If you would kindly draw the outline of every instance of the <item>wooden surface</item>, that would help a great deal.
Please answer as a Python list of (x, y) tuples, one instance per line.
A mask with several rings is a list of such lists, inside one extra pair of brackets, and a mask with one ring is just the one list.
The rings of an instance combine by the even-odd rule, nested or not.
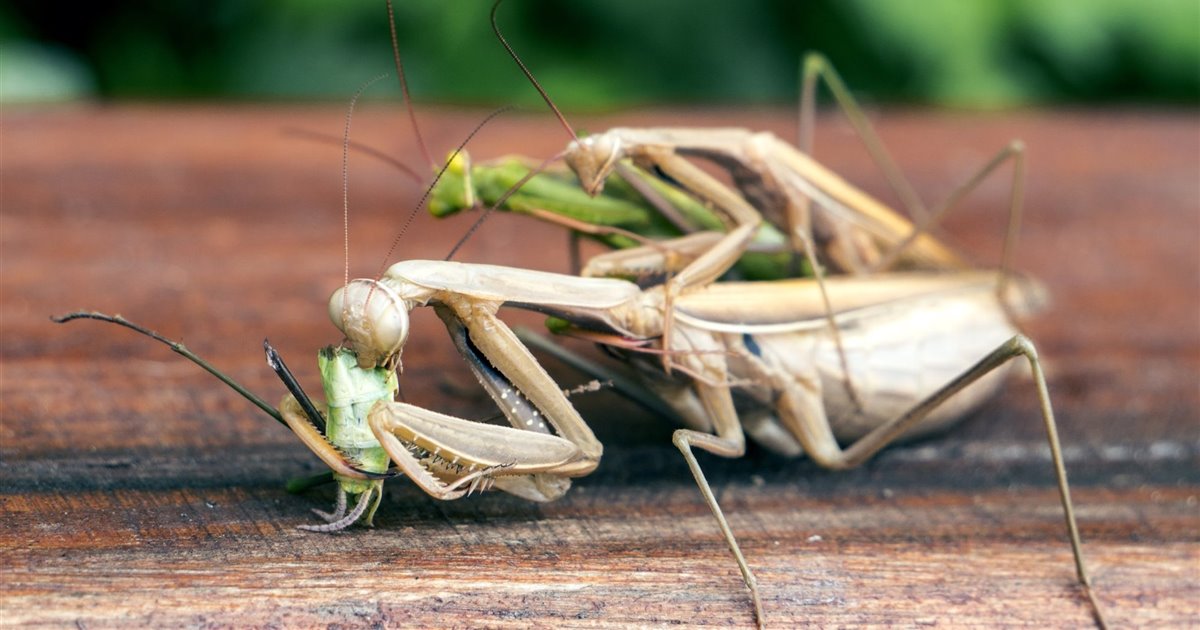
[[(80, 308), (118, 312), (185, 342), (273, 401), (284, 391), (262, 360), (261, 338), (269, 336), (305, 382), (316, 386), (314, 351), (339, 339), (324, 315), (327, 296), (342, 280), (340, 152), (283, 134), (290, 126), (339, 135), (343, 107), (86, 107), (25, 111), (6, 106), (3, 117), (0, 427), (0, 622), (16, 626), (477, 626), (750, 625), (752, 609), (735, 565), (669, 437), (672, 427), (606, 394), (578, 400), (607, 448), (601, 467), (558, 503), (537, 506), (499, 493), (441, 504), (402, 480), (390, 482), (374, 528), (320, 536), (295, 529), (332, 501), (328, 487), (295, 497), (282, 489), (287, 478), (320, 471), (320, 465), (287, 431), (168, 350), (119, 329), (91, 322), (56, 327), (47, 317)], [(1028, 207), (1019, 267), (1047, 281), (1055, 299), (1052, 310), (1029, 326), (1048, 366), (1080, 522), (1099, 596), (1116, 626), (1184, 627), (1200, 623), (1200, 478), (1197, 437), (1200, 426), (1200, 127), (1194, 112), (1085, 111), (994, 115), (888, 112), (873, 115), (895, 156), (927, 200), (937, 200), (1013, 137), (1030, 145)], [(771, 625), (1086, 626), (1090, 616), (1076, 588), (1030, 382), (1016, 378), (1001, 397), (946, 436), (890, 449), (860, 470), (837, 474), (754, 450), (740, 462), (701, 457), (759, 581)], [(351, 161), (352, 271), (371, 276), (420, 189), (392, 169), (358, 156)], [(474, 418), (490, 415), (487, 404), (454, 385), (471, 381), (431, 313), (423, 313), (404, 360), (408, 401)], [(458, 259), (566, 271), (565, 239), (555, 230), (513, 217), (496, 217)], [(997, 177), (949, 221), (948, 232), (983, 264), (997, 261), (1007, 186)], [(549, 155), (563, 145), (562, 132), (549, 118), (509, 116), (481, 132), (474, 153)], [(655, 112), (576, 122), (593, 130), (615, 125), (741, 125), (791, 136), (789, 112)], [(881, 179), (839, 119), (825, 117), (817, 156), (847, 177), (889, 200)], [(397, 109), (376, 107), (355, 118), (354, 137), (421, 165)], [(392, 258), (443, 257), (467, 223), (419, 218)], [(483, 114), (471, 111), (423, 114), (432, 147), (452, 148)], [(585, 379), (557, 369), (565, 386)]]

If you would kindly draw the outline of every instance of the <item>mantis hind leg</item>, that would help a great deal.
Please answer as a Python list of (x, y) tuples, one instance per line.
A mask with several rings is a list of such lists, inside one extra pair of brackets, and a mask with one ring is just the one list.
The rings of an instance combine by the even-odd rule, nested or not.
[[(876, 428), (843, 450), (834, 439), (829, 423), (820, 407), (802, 402), (812, 400), (799, 392), (785, 392), (781, 399), (784, 404), (780, 414), (781, 420), (794, 431), (807, 452), (818, 464), (831, 469), (846, 469), (858, 466), (919, 423), (933, 411), (957, 393), (1014, 358), (1023, 357), (1027, 360), (1037, 387), (1037, 395), (1050, 449), (1067, 530), (1074, 558), (1077, 578), (1092, 609), (1094, 619), (1100, 627), (1107, 627), (1102, 610), (1094, 594), (1084, 558), (1055, 421), (1045, 377), (1034, 344), (1025, 335), (1018, 334), (1009, 339), (975, 364), (902, 415)], [(797, 403), (788, 405), (789, 400)]]

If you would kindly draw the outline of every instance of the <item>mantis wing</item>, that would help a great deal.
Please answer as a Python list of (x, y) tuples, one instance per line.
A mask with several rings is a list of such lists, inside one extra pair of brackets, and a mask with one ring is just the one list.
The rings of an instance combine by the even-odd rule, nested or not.
[[(679, 295), (674, 304), (676, 317), (681, 321), (702, 329), (747, 334), (815, 330), (828, 325), (818, 283), (810, 278), (769, 282), (737, 283), (717, 283)], [(842, 325), (848, 325), (903, 300), (941, 293), (977, 293), (981, 296), (994, 295), (999, 276), (996, 272), (970, 271), (955, 273), (903, 273), (858, 277), (828, 277), (825, 282), (836, 319)], [(1017, 277), (1016, 282), (1007, 282), (1004, 300), (1018, 316), (1039, 311), (1045, 301), (1045, 290), (1035, 280)]]

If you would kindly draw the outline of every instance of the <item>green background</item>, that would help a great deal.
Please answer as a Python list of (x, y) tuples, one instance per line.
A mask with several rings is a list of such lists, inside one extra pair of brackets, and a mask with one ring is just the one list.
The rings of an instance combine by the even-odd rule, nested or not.
[[(506, 35), (563, 108), (579, 110), (650, 104), (780, 104), (796, 102), (799, 60), (806, 50), (824, 51), (856, 91), (874, 100), (986, 108), (1033, 104), (1097, 102), (1200, 103), (1200, 0), (860, 0), (801, 2), (774, 0), (508, 0), (500, 9), (500, 23)], [(87, 98), (126, 99), (345, 100), (360, 84), (392, 67), (383, 0), (261, 0), (148, 0), (68, 4), (25, 0), (0, 3), (0, 95), (8, 102)], [(490, 0), (399, 0), (396, 7), (401, 48), (418, 102), (537, 106), (538, 99), (489, 31)], [(371, 95), (392, 98), (396, 89), (379, 85)]]

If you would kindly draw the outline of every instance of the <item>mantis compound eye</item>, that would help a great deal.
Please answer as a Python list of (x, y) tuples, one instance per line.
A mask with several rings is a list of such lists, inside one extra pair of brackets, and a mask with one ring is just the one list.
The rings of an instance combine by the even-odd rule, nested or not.
[(409, 320), (407, 304), (391, 288), (374, 280), (357, 279), (334, 292), (329, 301), (329, 314), (334, 325), (344, 333), (357, 356), (359, 365), (365, 369), (399, 363), (399, 356), (409, 332)]

